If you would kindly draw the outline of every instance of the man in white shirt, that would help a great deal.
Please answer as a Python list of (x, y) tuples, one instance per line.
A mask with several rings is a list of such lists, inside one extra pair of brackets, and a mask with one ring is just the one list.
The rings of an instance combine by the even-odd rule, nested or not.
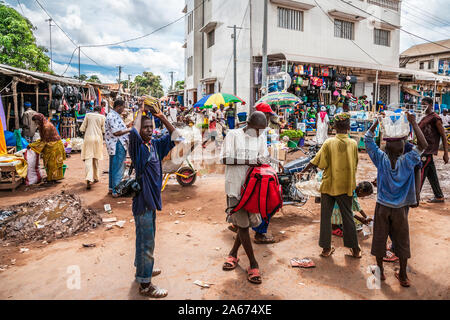
[(443, 109), (443, 111), (441, 115), (440, 116), (442, 120), (443, 124), (443, 127), (446, 128), (449, 126), (450, 118), (450, 116), (447, 109)]
[[(240, 198), (241, 188), (245, 181), (248, 168), (254, 166), (259, 166), (263, 158), (269, 155), (264, 135), (262, 134), (267, 125), (266, 116), (261, 112), (256, 111), (250, 116), (247, 127), (233, 130), (230, 130), (224, 142), (224, 147), (222, 151), (222, 163), (226, 165), (225, 176), (225, 189), (227, 196), (227, 208), (235, 207), (238, 203)], [(253, 214), (242, 209), (227, 217), (227, 221), (237, 227), (237, 235), (233, 246), (223, 266), (223, 270), (231, 270), (235, 269), (239, 260), (237, 257), (239, 247), (242, 245), (250, 261), (250, 266), (247, 270), (248, 275), (247, 280), (256, 284), (261, 284), (261, 278), (258, 264), (254, 255), (249, 233), (249, 227), (256, 227), (260, 225), (262, 220), (260, 214)]]
[(171, 104), (169, 108), (169, 120), (172, 124), (173, 123), (177, 122), (177, 116), (178, 112), (176, 106), (173, 104)]

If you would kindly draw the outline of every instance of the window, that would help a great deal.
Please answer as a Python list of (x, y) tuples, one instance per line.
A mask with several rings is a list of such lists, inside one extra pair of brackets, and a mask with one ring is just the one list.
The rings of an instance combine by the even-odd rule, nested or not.
[(420, 62), (419, 67), (419, 69), (424, 69), (424, 62)]
[(428, 69), (434, 69), (434, 60), (429, 60), (428, 63)]
[(208, 48), (214, 45), (215, 43), (215, 31), (214, 29), (208, 33), (207, 36), (207, 46)]
[(374, 29), (374, 44), (378, 45), (387, 46), (389, 47), (390, 45), (390, 31), (386, 30), (378, 29)]
[(193, 25), (194, 27), (193, 18), (193, 13), (190, 13), (188, 16), (188, 27), (187, 32), (188, 34), (193, 31)]
[(399, 11), (399, 1), (397, 0), (368, 0), (367, 2), (370, 4), (374, 4), (384, 8), (390, 9), (395, 11)]
[(293, 30), (303, 31), (303, 11), (296, 10), (278, 7), (278, 27), (281, 28)]
[(190, 76), (193, 74), (193, 58), (192, 56), (188, 58), (187, 63), (187, 75)]
[(335, 37), (343, 38), (353, 40), (354, 38), (353, 33), (354, 35), (354, 24), (355, 23), (346, 21), (335, 19), (335, 24), (334, 33)]

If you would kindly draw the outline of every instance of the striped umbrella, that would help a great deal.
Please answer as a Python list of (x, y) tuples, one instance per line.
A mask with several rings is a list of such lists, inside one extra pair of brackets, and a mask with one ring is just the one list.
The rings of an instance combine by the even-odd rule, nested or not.
[(245, 101), (244, 101), (238, 97), (230, 94), (224, 93), (217, 93), (215, 94), (207, 95), (201, 98), (198, 102), (194, 104), (194, 107), (198, 107), (201, 109), (207, 108), (211, 108), (214, 106), (212, 105), (220, 106), (220, 104), (227, 105), (232, 102), (235, 103), (240, 103), (245, 104)]
[(286, 92), (274, 92), (266, 95), (261, 98), (257, 101), (257, 104), (263, 102), (269, 104), (269, 105), (274, 104), (278, 105), (278, 106), (294, 104), (298, 103), (301, 99), (293, 94)]

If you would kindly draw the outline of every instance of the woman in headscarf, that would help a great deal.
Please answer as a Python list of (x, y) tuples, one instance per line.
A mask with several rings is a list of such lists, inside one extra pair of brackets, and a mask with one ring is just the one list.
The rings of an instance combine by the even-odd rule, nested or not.
[(28, 147), (42, 156), (47, 175), (47, 182), (55, 183), (58, 180), (63, 179), (63, 163), (66, 158), (66, 153), (61, 138), (53, 124), (49, 122), (43, 114), (37, 113), (31, 119), (36, 122), (38, 127), (40, 138), (37, 142), (31, 143)]
[(328, 137), (328, 130), (329, 118), (325, 106), (322, 106), (320, 110), (316, 125), (317, 125), (317, 130), (315, 139), (318, 145), (322, 145), (324, 142)]

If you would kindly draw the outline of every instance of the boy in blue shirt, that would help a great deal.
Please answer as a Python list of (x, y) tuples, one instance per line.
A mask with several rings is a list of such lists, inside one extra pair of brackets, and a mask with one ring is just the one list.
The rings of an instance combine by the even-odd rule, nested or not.
[(152, 276), (159, 274), (162, 271), (153, 269), (154, 263), (154, 255), (156, 220), (156, 210), (162, 210), (161, 190), (162, 184), (162, 168), (161, 161), (170, 151), (175, 145), (171, 138), (171, 134), (176, 130), (159, 109), (153, 116), (160, 119), (161, 123), (166, 127), (169, 133), (158, 139), (152, 138), (153, 130), (153, 126), (151, 118), (143, 115), (144, 110), (149, 113), (154, 111), (146, 103), (139, 110), (129, 137), (129, 151), (132, 162), (136, 172), (137, 179), (141, 187), (141, 191), (133, 197), (132, 211), (134, 216), (136, 231), (136, 247), (135, 262), (136, 272), (135, 277), (137, 282), (140, 283), (139, 292), (143, 295), (155, 298), (162, 298), (168, 295), (167, 290), (159, 288), (151, 283)]
[(386, 152), (381, 151), (374, 141), (374, 133), (378, 123), (377, 119), (366, 134), (364, 140), (367, 152), (378, 171), (377, 178), (378, 191), (375, 211), (373, 237), (371, 252), (376, 258), (380, 270), (381, 280), (385, 280), (383, 265), (383, 258), (386, 253), (386, 242), (389, 233), (394, 244), (395, 254), (399, 257), (400, 271), (395, 275), (402, 286), (409, 287), (410, 283), (406, 273), (407, 261), (410, 257), (410, 250), (408, 216), (409, 207), (416, 205), (416, 197), (414, 167), (420, 163), (420, 154), (427, 146), (426, 140), (416, 121), (415, 116), (407, 113), (407, 118), (412, 126), (419, 145), (410, 152), (404, 154), (404, 139), (390, 139), (386, 144)]

